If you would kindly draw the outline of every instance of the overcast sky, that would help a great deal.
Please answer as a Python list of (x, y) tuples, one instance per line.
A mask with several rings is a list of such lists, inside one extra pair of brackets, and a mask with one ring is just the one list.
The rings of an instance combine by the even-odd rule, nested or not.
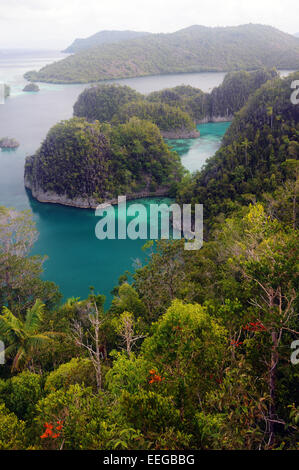
[(272, 25), (286, 32), (294, 33), (299, 31), (299, 0), (294, 0), (0, 0), (0, 48), (14, 48), (63, 49), (77, 37), (85, 37), (104, 29), (128, 29), (140, 31), (161, 32), (171, 32), (195, 24), (199, 24), (207, 26), (218, 26), (237, 25), (252, 22)]

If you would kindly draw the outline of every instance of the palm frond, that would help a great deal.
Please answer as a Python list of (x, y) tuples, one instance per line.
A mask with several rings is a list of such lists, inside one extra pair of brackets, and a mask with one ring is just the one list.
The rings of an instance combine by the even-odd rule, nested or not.
[(23, 324), (7, 307), (3, 307), (2, 311), (3, 313), (0, 317), (0, 335), (5, 337), (11, 340), (16, 336), (19, 338), (24, 338), (25, 336), (23, 328)]
[(37, 331), (41, 323), (43, 318), (44, 308), (45, 306), (41, 300), (37, 299), (35, 303), (32, 308), (28, 309), (26, 314), (25, 329), (28, 333), (31, 333)]
[(52, 342), (54, 340), (47, 335), (40, 333), (42, 334), (37, 334), (30, 337), (28, 341), (28, 347), (35, 349), (43, 345), (48, 342)]

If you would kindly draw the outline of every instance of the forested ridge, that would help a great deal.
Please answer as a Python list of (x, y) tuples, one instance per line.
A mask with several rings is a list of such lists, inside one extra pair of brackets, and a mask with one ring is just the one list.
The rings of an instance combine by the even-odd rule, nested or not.
[(123, 123), (135, 116), (141, 119), (150, 121), (157, 125), (163, 135), (171, 132), (178, 135), (178, 137), (197, 137), (195, 124), (216, 119), (231, 120), (234, 114), (242, 108), (252, 93), (259, 89), (262, 84), (278, 76), (275, 69), (261, 69), (252, 72), (240, 71), (227, 74), (222, 84), (213, 89), (211, 93), (205, 93), (197, 88), (184, 85), (151, 93), (145, 96), (126, 86), (111, 84), (102, 84), (85, 89), (79, 96), (74, 106), (74, 116), (83, 117), (90, 121), (97, 120), (101, 122), (108, 122), (112, 124)]
[(224, 119), (231, 120), (234, 114), (242, 108), (248, 100), (249, 96), (260, 88), (262, 84), (278, 76), (277, 70), (261, 68), (252, 72), (241, 71), (228, 73), (223, 80), (222, 84), (212, 90), (211, 93), (206, 93), (194, 87), (183, 85), (172, 88), (150, 93), (146, 99), (151, 102), (161, 102), (169, 105), (178, 107), (186, 112), (197, 122), (209, 121), (219, 117)]
[(177, 199), (180, 203), (193, 201), (193, 203), (201, 201), (205, 204), (206, 220), (211, 217), (229, 213), (232, 201), (242, 204), (257, 200), (264, 193), (271, 193), (287, 179), (294, 170), (288, 166), (287, 160), (294, 160), (298, 159), (299, 143), (299, 108), (292, 103), (290, 97), (292, 92), (291, 83), (299, 77), (298, 71), (284, 79), (278, 77), (266, 83), (249, 98), (248, 102), (236, 115), (229, 129), (224, 137), (223, 144), (217, 153), (206, 162), (204, 169), (192, 176), (187, 176), (178, 189)]
[[(186, 176), (176, 187), (177, 202), (204, 204), (205, 242), (201, 251), (185, 251), (183, 240), (148, 242), (145, 246), (146, 260), (131, 273), (121, 273), (110, 307), (105, 305), (100, 285), (95, 286), (87, 299), (71, 298), (62, 304), (58, 286), (40, 279), (43, 258), (29, 255), (37, 234), (31, 214), (0, 208), (0, 338), (6, 345), (6, 363), (0, 369), (0, 449), (186, 450), (298, 450), (299, 422), (298, 386), (299, 375), (298, 354), (292, 344), (299, 336), (298, 307), (298, 229), (297, 196), (299, 181), (299, 107), (291, 102), (291, 82), (299, 78), (298, 73), (284, 79), (277, 77), (261, 86), (236, 115), (220, 149), (201, 172)], [(100, 140), (108, 152), (130, 144), (132, 136), (155, 136), (153, 145), (162, 149), (162, 139), (155, 124), (133, 118), (128, 123), (115, 126), (74, 118), (53, 128), (40, 150), (41, 164), (50, 163), (50, 153), (57, 159), (61, 148), (71, 150), (72, 142), (81, 142), (78, 157)], [(44, 159), (46, 149), (51, 149), (48, 159)]]
[(133, 39), (147, 35), (150, 35), (151, 33), (131, 31), (111, 31), (101, 31), (87, 38), (77, 38), (71, 45), (66, 48), (63, 52), (68, 53), (72, 53), (76, 52), (96, 46), (109, 43), (114, 43), (121, 42)]
[(88, 83), (103, 80), (162, 74), (213, 71), (252, 70), (261, 67), (273, 67), (290, 70), (299, 68), (299, 40), (294, 36), (282, 32), (269, 26), (254, 24), (248, 24), (235, 27), (218, 27), (212, 28), (195, 25), (173, 33), (165, 34), (156, 34), (116, 44), (104, 44), (77, 53), (62, 60), (46, 66), (39, 71), (30, 71), (25, 74), (25, 78), (31, 81), (41, 81), (55, 83)]

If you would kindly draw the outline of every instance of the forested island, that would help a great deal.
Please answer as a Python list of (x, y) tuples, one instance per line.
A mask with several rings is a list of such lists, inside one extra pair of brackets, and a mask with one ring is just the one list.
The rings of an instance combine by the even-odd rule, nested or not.
[(18, 141), (16, 139), (7, 137), (3, 137), (5, 138), (0, 138), (0, 148), (3, 149), (16, 149), (20, 145)]
[(264, 83), (278, 76), (276, 71), (262, 69), (254, 72), (236, 72), (227, 75), (223, 83), (209, 94), (189, 86), (182, 86), (164, 90), (144, 96), (129, 87), (109, 84), (88, 88), (82, 92), (74, 106), (74, 119), (53, 126), (36, 155), (27, 158), (25, 168), (25, 185), (40, 202), (51, 202), (85, 208), (95, 207), (101, 202), (116, 201), (117, 195), (124, 194), (129, 198), (172, 194), (174, 186), (179, 182), (184, 173), (178, 155), (170, 151), (161, 138), (194, 138), (199, 136), (195, 123), (213, 120), (232, 120), (234, 114), (240, 110), (250, 95)]
[(128, 31), (110, 31), (101, 31), (89, 37), (84, 39), (80, 38), (75, 39), (75, 41), (62, 52), (69, 53), (73, 53), (88, 49), (88, 48), (110, 43), (117, 43), (137, 38), (144, 36), (150, 35), (151, 33), (144, 32)]
[(24, 92), (36, 92), (40, 91), (40, 90), (39, 86), (35, 83), (28, 83), (28, 85), (27, 83), (23, 89)]
[(151, 122), (132, 117), (128, 122), (114, 126), (107, 124), (100, 124), (98, 120), (90, 123), (83, 118), (76, 117), (68, 121), (64, 121), (54, 126), (49, 132), (36, 155), (27, 158), (25, 168), (25, 185), (40, 202), (51, 202), (85, 208), (96, 208), (100, 202), (105, 202), (116, 199), (121, 194), (131, 198), (168, 194), (174, 184), (180, 180), (184, 172), (179, 156), (175, 152), (171, 152), (162, 137), (157, 126)]
[(62, 60), (46, 66), (39, 71), (30, 71), (25, 74), (25, 78), (31, 81), (35, 81), (55, 83), (88, 83), (103, 80), (125, 78), (160, 74), (214, 71), (251, 70), (261, 67), (274, 67), (282, 69), (294, 69), (299, 68), (299, 39), (269, 26), (254, 24), (232, 27), (218, 27), (212, 28), (195, 25), (173, 33), (163, 34), (156, 34), (112, 44), (103, 44), (80, 51)]
[[(100, 291), (92, 289), (87, 299), (70, 298), (62, 304), (58, 286), (40, 278), (43, 258), (29, 255), (37, 234), (33, 219), (27, 211), (19, 213), (0, 207), (0, 339), (6, 344), (6, 362), (0, 369), (0, 449), (87, 450), (298, 450), (298, 365), (295, 360), (299, 353), (291, 346), (298, 337), (298, 218), (297, 195), (299, 180), (299, 107), (290, 102), (291, 82), (299, 79), (298, 72), (284, 79), (277, 77), (261, 85), (235, 115), (220, 149), (197, 174), (183, 176), (178, 158), (166, 147), (157, 125), (133, 116), (122, 125), (76, 117), (53, 126), (35, 157), (27, 160), (26, 173), (31, 185), (40, 184), (50, 191), (63, 192), (66, 188), (71, 198), (82, 192), (90, 197), (96, 190), (100, 197), (136, 187), (136, 183), (149, 181), (160, 186), (173, 181), (173, 194), (179, 204), (200, 202), (205, 205), (205, 243), (201, 250), (188, 252), (182, 240), (150, 242), (144, 247), (148, 258), (132, 272), (121, 273), (111, 306), (107, 309)], [(106, 172), (104, 181), (97, 185), (98, 171)]]
[(146, 97), (126, 86), (112, 85), (107, 84), (88, 88), (82, 92), (74, 106), (74, 116), (83, 117), (90, 121), (97, 120), (101, 122), (109, 122), (113, 125), (126, 122), (132, 117), (137, 117), (140, 119), (150, 121), (158, 126), (162, 135), (171, 138), (195, 138), (199, 136), (199, 132), (196, 129), (195, 121), (191, 115), (179, 106), (171, 106), (161, 100), (158, 102), (149, 102)]

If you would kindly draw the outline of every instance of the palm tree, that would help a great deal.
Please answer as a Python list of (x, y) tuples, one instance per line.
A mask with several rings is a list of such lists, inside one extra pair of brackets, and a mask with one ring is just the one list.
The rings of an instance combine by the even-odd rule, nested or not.
[(51, 332), (41, 332), (41, 328), (44, 310), (44, 304), (38, 298), (32, 308), (27, 309), (25, 320), (23, 321), (15, 316), (7, 307), (3, 307), (3, 313), (0, 317), (0, 338), (8, 345), (4, 352), (6, 357), (13, 357), (12, 371), (26, 368), (31, 361), (33, 366), (33, 357), (38, 348), (48, 342), (54, 340), (50, 337), (56, 335), (59, 333)]
[(247, 167), (248, 165), (248, 150), (251, 146), (251, 145), (250, 141), (246, 138), (245, 137), (244, 141), (241, 142), (241, 147), (244, 148), (245, 152), (245, 161)]

